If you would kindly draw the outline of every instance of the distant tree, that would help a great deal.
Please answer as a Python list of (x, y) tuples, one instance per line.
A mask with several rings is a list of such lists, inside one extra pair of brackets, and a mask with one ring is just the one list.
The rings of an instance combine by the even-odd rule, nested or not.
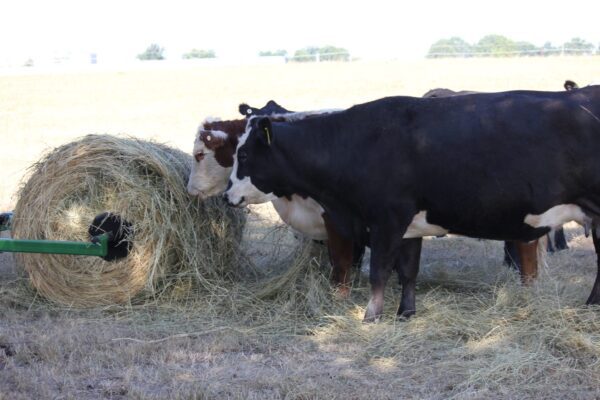
[(209, 50), (197, 49), (195, 48), (184, 54), (182, 56), (183, 59), (198, 59), (215, 58), (216, 54), (214, 50)]
[(293, 61), (299, 62), (316, 61), (350, 61), (350, 56), (349, 51), (346, 49), (333, 46), (325, 46), (321, 47), (308, 47), (297, 50), (294, 54)]
[(158, 44), (154, 43), (153, 43), (142, 53), (137, 56), (138, 59), (143, 60), (163, 60), (164, 58), (164, 48), (161, 48)]
[(492, 55), (507, 55), (517, 50), (515, 42), (501, 35), (492, 34), (484, 37), (479, 41), (475, 47), (477, 53), (480, 53)]
[(294, 53), (293, 60), (294, 61), (298, 62), (302, 62), (317, 61), (317, 55), (319, 51), (319, 48), (315, 47), (307, 47), (298, 50)]
[(348, 50), (343, 48), (332, 46), (324, 46), (319, 49), (320, 61), (350, 61), (350, 55)]
[(568, 42), (564, 43), (563, 48), (566, 54), (592, 54), (595, 45), (577, 37), (572, 39)]
[(464, 57), (469, 56), (472, 52), (472, 46), (461, 38), (457, 37), (452, 37), (448, 39), (443, 39), (439, 40), (433, 44), (430, 48), (427, 56), (428, 58), (451, 57)]
[[(427, 58), (448, 57), (492, 56), (531, 55), (539, 55), (546, 56), (563, 52), (571, 54), (593, 54), (595, 46), (591, 43), (587, 42), (580, 38), (574, 38), (567, 42), (561, 47), (553, 46), (551, 42), (546, 42), (542, 47), (538, 47), (529, 42), (521, 41), (514, 41), (502, 35), (493, 34), (483, 37), (476, 45), (471, 45), (459, 37), (453, 37), (449, 39), (441, 39), (431, 45)], [(600, 43), (596, 52), (600, 55)]]
[(260, 51), (258, 55), (261, 57), (276, 56), (282, 56), (284, 57), (288, 55), (287, 51), (283, 49), (278, 49), (280, 50), (270, 51)]

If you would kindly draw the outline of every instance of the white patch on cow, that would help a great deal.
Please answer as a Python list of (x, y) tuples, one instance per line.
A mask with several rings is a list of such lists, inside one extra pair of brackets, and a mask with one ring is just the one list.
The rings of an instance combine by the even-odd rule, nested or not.
[(237, 153), (240, 147), (244, 145), (248, 137), (250, 127), (246, 131), (241, 137), (238, 144), (234, 158), (234, 165), (230, 176), (231, 186), (225, 193), (229, 203), (230, 204), (237, 207), (243, 207), (249, 204), (259, 204), (277, 199), (278, 198), (271, 193), (265, 193), (259, 190), (251, 181), (250, 177), (247, 176), (240, 180), (237, 177), (238, 164)]
[(261, 191), (252, 184), (250, 177), (245, 177), (239, 181), (236, 176), (236, 169), (234, 164), (234, 170), (232, 171), (231, 178), (232, 186), (225, 192), (228, 200), (231, 205), (237, 207), (243, 207), (249, 204), (259, 204), (277, 199), (278, 198), (271, 193), (265, 193)]
[(300, 112), (289, 113), (277, 114), (273, 114), (268, 117), (282, 119), (288, 122), (296, 121), (304, 119), (311, 116), (315, 116), (329, 114), (337, 112), (342, 111), (342, 109), (324, 109), (320, 110), (316, 110)]
[(231, 168), (226, 168), (220, 165), (215, 158), (214, 152), (207, 148), (197, 133), (194, 145), (193, 154), (204, 153), (204, 158), (199, 162), (193, 161), (193, 162), (187, 186), (187, 190), (190, 195), (197, 196), (204, 198), (216, 195), (221, 193), (226, 189), (229, 177), (231, 172)]
[(585, 215), (585, 214), (579, 206), (572, 204), (562, 204), (553, 207), (540, 215), (528, 214), (524, 219), (524, 223), (525, 223), (535, 228), (544, 227), (556, 228), (561, 226), (565, 223), (572, 221), (574, 221), (581, 225), (588, 223), (590, 218)]
[(221, 121), (222, 119), (218, 117), (210, 117), (210, 116), (205, 118), (201, 125), (201, 128), (205, 126), (205, 125), (210, 123), (217, 122)]
[(290, 200), (283, 198), (278, 198), (272, 201), (274, 207), (281, 219), (295, 230), (307, 237), (314, 240), (327, 240), (327, 233), (322, 216), (324, 210), (317, 202), (310, 198), (303, 198), (297, 195), (293, 195)]
[(430, 224), (427, 222), (426, 211), (421, 211), (415, 215), (411, 223), (408, 227), (405, 234), (404, 234), (403, 238), (417, 238), (427, 236), (436, 236), (448, 234), (448, 230), (440, 226), (434, 224)]
[(227, 139), (228, 137), (227, 133), (224, 132), (219, 130), (209, 130), (210, 134), (214, 137), (222, 138), (223, 139)]

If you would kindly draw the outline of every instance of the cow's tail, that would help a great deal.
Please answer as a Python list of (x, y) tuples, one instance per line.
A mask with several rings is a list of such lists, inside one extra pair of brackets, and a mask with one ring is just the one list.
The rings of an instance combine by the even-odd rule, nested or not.
[(547, 256), (548, 240), (548, 235), (544, 235), (544, 236), (539, 238), (537, 248), (538, 272), (541, 272), (541, 270), (546, 268), (547, 266)]

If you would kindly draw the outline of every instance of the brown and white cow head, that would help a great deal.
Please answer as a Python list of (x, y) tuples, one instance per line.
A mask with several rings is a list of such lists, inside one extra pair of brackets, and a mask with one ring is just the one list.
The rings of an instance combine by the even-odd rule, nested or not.
[[(220, 194), (226, 190), (234, 162), (234, 157), (239, 139), (246, 132), (247, 119), (229, 120), (223, 121), (216, 119), (206, 119), (200, 126), (196, 135), (193, 153), (194, 161), (188, 182), (187, 189), (189, 194), (204, 198)], [(331, 110), (323, 110), (283, 114), (277, 114), (270, 117), (274, 121), (293, 121), (338, 111), (337, 109)]]
[(206, 119), (200, 126), (195, 138), (193, 153), (194, 159), (188, 182), (187, 189), (189, 194), (205, 198), (222, 193), (226, 189), (233, 164), (233, 158), (238, 142), (238, 138), (244, 133), (247, 121), (246, 119), (224, 121), (212, 119)]

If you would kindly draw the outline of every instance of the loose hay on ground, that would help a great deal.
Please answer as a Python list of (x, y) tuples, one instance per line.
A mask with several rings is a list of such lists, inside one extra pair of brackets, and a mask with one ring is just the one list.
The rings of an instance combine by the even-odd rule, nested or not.
[(203, 203), (192, 201), (186, 193), (185, 186), (192, 160), (190, 156), (178, 150), (157, 143), (131, 138), (102, 135), (90, 135), (53, 150), (31, 167), (29, 178), (19, 192), (12, 232), (14, 238), (87, 241), (88, 226), (96, 215), (106, 211), (114, 212), (134, 225), (132, 250), (127, 258), (116, 262), (107, 262), (97, 257), (33, 254), (17, 254), (17, 260), (28, 273), (32, 283), (43, 296), (60, 303), (77, 306), (91, 306), (129, 302), (133, 299), (156, 294), (173, 279), (195, 279), (207, 288), (213, 283), (230, 280), (239, 275), (236, 258), (238, 245), (245, 221), (244, 211), (234, 210), (213, 199)]

